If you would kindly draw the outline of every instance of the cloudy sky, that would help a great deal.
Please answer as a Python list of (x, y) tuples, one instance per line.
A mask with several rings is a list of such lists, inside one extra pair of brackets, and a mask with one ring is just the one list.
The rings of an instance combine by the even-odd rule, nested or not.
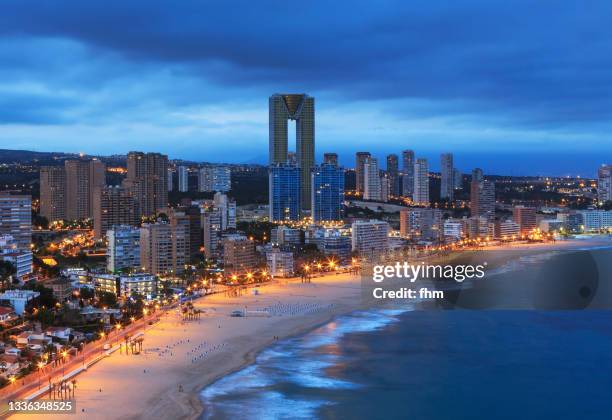
[(3, 0), (0, 16), (0, 148), (109, 154), (138, 150), (166, 152), (173, 158), (223, 162), (266, 162), (268, 134), (267, 97), (274, 92), (306, 92), (316, 98), (316, 152), (337, 151), (345, 165), (352, 166), (356, 150), (370, 151), (381, 157), (409, 148), (430, 159), (432, 169), (437, 169), (440, 152), (455, 152), (457, 166), (465, 172), (478, 165), (490, 173), (510, 174), (593, 175), (598, 165), (612, 159), (612, 2), (606, 1), (384, 1), (198, 1), (52, 1)]

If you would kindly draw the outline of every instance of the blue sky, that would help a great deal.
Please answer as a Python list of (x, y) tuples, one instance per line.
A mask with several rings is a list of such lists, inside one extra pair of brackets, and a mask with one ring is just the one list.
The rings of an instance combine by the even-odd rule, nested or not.
[(338, 152), (344, 165), (353, 166), (355, 150), (368, 150), (381, 157), (409, 148), (430, 159), (432, 169), (438, 168), (439, 152), (455, 152), (457, 166), (465, 172), (478, 165), (490, 173), (512, 174), (593, 175), (598, 165), (612, 159), (610, 111), (612, 107), (612, 3), (604, 1), (464, 1), (430, 2), (384, 1), (286, 2), (262, 0), (161, 2), (157, 1), (52, 1), (4, 0), (0, 17), (0, 148), (84, 152), (94, 154), (124, 153), (130, 150), (161, 151), (175, 158), (223, 162), (266, 162), (268, 134), (267, 97), (274, 92), (305, 92), (316, 97), (316, 130), (317, 156), (328, 150)]

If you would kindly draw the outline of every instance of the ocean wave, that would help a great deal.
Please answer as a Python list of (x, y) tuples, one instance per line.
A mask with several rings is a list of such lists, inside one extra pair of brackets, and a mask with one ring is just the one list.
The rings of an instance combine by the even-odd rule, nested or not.
[(282, 340), (262, 352), (256, 359), (254, 364), (221, 379), (204, 389), (201, 394), (205, 409), (204, 418), (208, 419), (216, 416), (240, 418), (243, 414), (248, 412), (250, 418), (313, 418), (316, 410), (332, 402), (322, 397), (325, 393), (318, 392), (314, 398), (311, 393), (298, 392), (294, 390), (334, 390), (360, 388), (360, 384), (345, 379), (332, 376), (329, 371), (344, 361), (348, 356), (334, 353), (331, 349), (345, 335), (355, 333), (364, 333), (379, 330), (399, 320), (398, 316), (410, 309), (374, 309), (358, 311), (345, 315), (302, 336)]

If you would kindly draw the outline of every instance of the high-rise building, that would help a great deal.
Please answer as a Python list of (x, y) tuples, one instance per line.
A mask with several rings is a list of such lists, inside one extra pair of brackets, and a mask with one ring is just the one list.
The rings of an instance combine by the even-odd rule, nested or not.
[(233, 234), (235, 235), (228, 235), (223, 242), (224, 267), (227, 273), (241, 273), (252, 270), (257, 267), (257, 256), (255, 248), (255, 243), (242, 235)]
[(177, 170), (178, 174), (178, 190), (181, 192), (188, 192), (188, 188), (189, 172), (187, 167), (185, 166), (179, 166)]
[(493, 182), (485, 179), (482, 171), (479, 167), (472, 171), (472, 176), (470, 196), (470, 212), (472, 217), (484, 217), (493, 222), (495, 215), (495, 186)]
[(142, 215), (147, 217), (155, 215), (156, 212), (166, 207), (168, 203), (168, 160), (167, 156), (157, 153), (129, 152), (127, 159), (127, 177), (124, 181), (124, 186), (131, 189), (138, 204)]
[(141, 255), (140, 260), (144, 271), (155, 275), (171, 273), (173, 266), (172, 229), (170, 224), (164, 223), (157, 223), (153, 224), (144, 224), (140, 230), (140, 245)]
[(10, 262), (15, 267), (15, 277), (21, 281), (25, 281), (28, 276), (32, 273), (33, 265), (32, 267), (33, 255), (30, 249), (23, 248), (19, 248), (16, 240), (10, 235), (6, 235), (0, 234), (0, 261)]
[(228, 197), (227, 195), (220, 192), (215, 193), (213, 201), (215, 208), (219, 209), (219, 211), (221, 218), (221, 229), (225, 231), (229, 229), (236, 229), (236, 202)]
[(172, 192), (174, 189), (174, 179), (175, 169), (169, 167), (167, 171), (167, 180), (168, 188), (167, 186), (168, 192)]
[(368, 152), (356, 152), (356, 162), (355, 166), (356, 178), (356, 189), (359, 193), (363, 193), (365, 189), (364, 166), (367, 160), (371, 158), (371, 154)]
[(414, 186), (414, 175), (415, 155), (414, 151), (410, 150), (406, 150), (402, 152), (403, 166), (402, 189), (402, 195), (408, 198), (413, 199)]
[(106, 235), (108, 243), (107, 250), (107, 270), (112, 273), (127, 269), (139, 270), (141, 266), (140, 255), (140, 230), (138, 227), (125, 225), (118, 225), (106, 231)]
[(199, 169), (198, 190), (204, 192), (228, 192), (231, 188), (231, 170), (229, 167), (221, 166), (206, 166)]
[(175, 273), (179, 273), (183, 272), (190, 261), (191, 252), (190, 243), (190, 219), (186, 212), (180, 209), (172, 208), (168, 210), (169, 222), (171, 227), (172, 243), (172, 269)]
[(598, 173), (598, 186), (597, 190), (598, 196), (598, 200), (602, 202), (611, 201), (612, 199), (612, 165), (608, 164), (609, 165), (603, 165), (599, 168)]
[(311, 175), (312, 187), (311, 185), (312, 197), (312, 202), (311, 207), (313, 220), (316, 222), (327, 221), (337, 221), (342, 219), (342, 204), (344, 200), (344, 170), (336, 165), (329, 163), (325, 163), (314, 169)]
[(271, 222), (280, 221), (297, 221), (300, 217), (301, 191), (301, 180), (302, 172), (300, 168), (291, 165), (283, 164), (270, 165), (269, 172), (269, 218)]
[(62, 220), (66, 219), (66, 172), (64, 166), (43, 166), (40, 170), (40, 214), (50, 222)]
[(220, 257), (220, 241), (222, 229), (221, 226), (222, 221), (219, 208), (212, 208), (202, 212), (201, 221), (203, 233), (203, 244), (205, 257), (209, 259)]
[(66, 177), (66, 217), (71, 220), (84, 219), (90, 217), (89, 208), (89, 201), (90, 197), (89, 190), (89, 162), (82, 160), (67, 160), (65, 163)]
[(527, 235), (535, 229), (537, 225), (536, 216), (536, 209), (532, 207), (528, 207), (520, 205), (513, 207), (513, 221), (519, 226), (520, 234), (523, 235)]
[(138, 224), (140, 219), (139, 210), (131, 190), (118, 186), (106, 186), (101, 188), (96, 188), (96, 193), (93, 198), (93, 209), (94, 237), (98, 239), (102, 238), (109, 229), (116, 225), (127, 225), (134, 226)]
[(296, 120), (296, 147), (297, 163), (301, 173), (300, 181), (301, 209), (310, 210), (311, 199), (310, 184), (310, 172), (315, 163), (315, 107), (314, 98), (304, 94), (274, 94), (269, 99), (269, 161), (270, 165), (286, 164), (288, 160), (288, 120)]
[(392, 185), (392, 181), (391, 180), (387, 174), (384, 174), (380, 176), (380, 182), (381, 190), (380, 201), (384, 202), (388, 202), (391, 194)]
[(324, 159), (323, 159), (325, 164), (336, 165), (337, 167), (338, 163), (338, 155), (335, 153), (324, 153)]
[(458, 168), (453, 168), (453, 176), (454, 188), (455, 190), (459, 190), (463, 188), (463, 175), (460, 170), (456, 169)]
[(450, 153), (441, 154), (441, 183), (440, 198), (452, 201), (454, 196), (455, 183), (454, 178), (453, 155)]
[(443, 235), (442, 214), (439, 209), (419, 208), (411, 208), (400, 211), (400, 236), (414, 240), (437, 241), (441, 240)]
[(31, 200), (31, 196), (21, 195), (14, 195), (0, 192), (0, 235), (10, 235), (14, 240), (18, 250), (30, 251), (32, 235), (32, 224), (31, 215), (32, 209)]
[(365, 162), (363, 166), (364, 174), (364, 188), (363, 199), (369, 200), (380, 201), (382, 196), (381, 189), (381, 181), (380, 174), (378, 166), (378, 159), (370, 157)]
[(374, 256), (387, 251), (389, 246), (388, 241), (389, 226), (387, 222), (377, 220), (363, 221), (365, 220), (360, 220), (353, 223), (351, 231), (352, 245), (352, 250), (357, 252), (361, 255), (366, 256)]
[(106, 169), (104, 163), (96, 159), (91, 160), (69, 160), (65, 161), (66, 181), (66, 217), (71, 220), (77, 220), (93, 217), (93, 200), (97, 189), (106, 185), (105, 176)]
[(390, 187), (390, 191), (391, 195), (395, 196), (399, 196), (399, 168), (398, 163), (399, 157), (395, 154), (391, 154), (387, 156), (386, 164), (387, 166), (387, 174), (389, 179)]
[(414, 168), (414, 177), (413, 198), (413, 202), (417, 204), (424, 205), (429, 205), (429, 189), (428, 166), (427, 160), (422, 158), (415, 159)]
[(181, 209), (189, 220), (189, 237), (190, 259), (191, 261), (195, 261), (198, 256), (201, 255), (201, 248), (203, 245), (203, 234), (202, 227), (201, 210), (200, 206), (193, 205), (181, 208)]

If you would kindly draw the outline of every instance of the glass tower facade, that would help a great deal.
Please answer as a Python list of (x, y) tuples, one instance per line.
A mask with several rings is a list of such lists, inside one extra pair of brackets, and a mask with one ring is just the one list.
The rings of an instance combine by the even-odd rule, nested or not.
[(344, 199), (344, 172), (343, 168), (330, 164), (323, 164), (314, 169), (311, 175), (312, 185), (312, 217), (315, 222), (341, 220), (342, 216), (342, 203)]
[(301, 190), (301, 168), (293, 165), (281, 164), (270, 165), (269, 174), (269, 217), (271, 222), (288, 221), (298, 221), (300, 216)]
[(280, 164), (286, 164), (288, 160), (288, 119), (296, 120), (296, 151), (297, 165), (301, 171), (301, 208), (305, 210), (310, 209), (310, 172), (314, 166), (315, 144), (315, 117), (314, 98), (304, 94), (274, 94), (269, 99), (269, 165)]

